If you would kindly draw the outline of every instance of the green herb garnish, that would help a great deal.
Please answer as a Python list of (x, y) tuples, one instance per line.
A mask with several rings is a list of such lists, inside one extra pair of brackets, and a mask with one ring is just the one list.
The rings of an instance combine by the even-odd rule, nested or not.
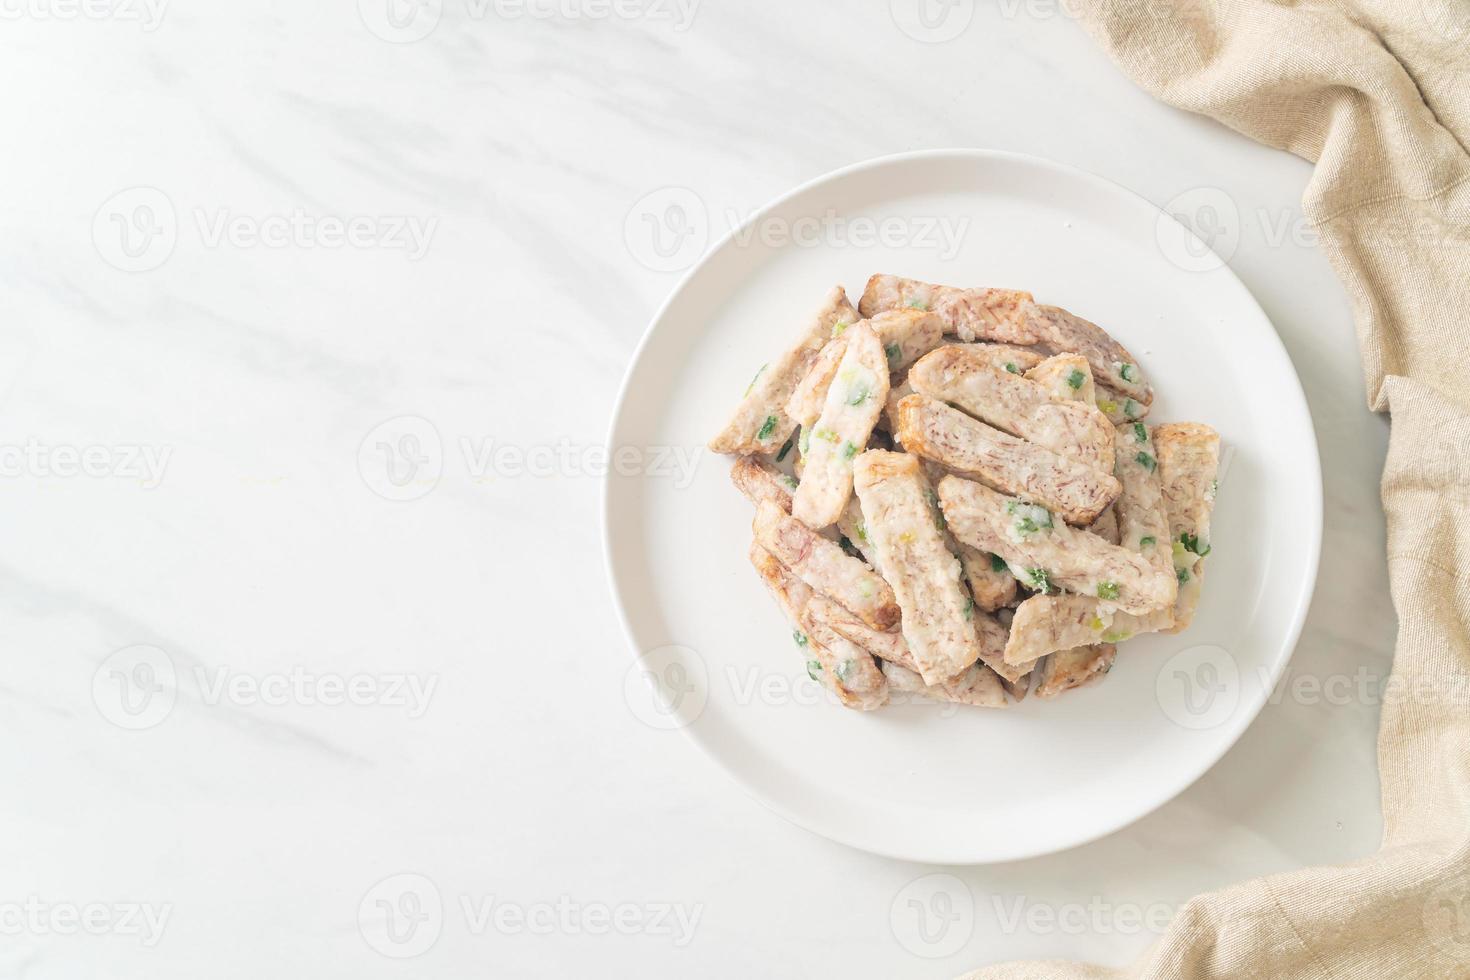
[(1135, 461), (1149, 471), (1155, 471), (1157, 464), (1153, 456), (1145, 452), (1139, 451), (1135, 457)]
[(800, 631), (793, 631), (793, 640), (798, 647), (804, 647), (808, 645), (808, 637)]
[(867, 401), (871, 393), (870, 388), (866, 385), (853, 385), (849, 390), (849, 396), (846, 403), (851, 406), (858, 406)]
[(1133, 419), (1139, 417), (1138, 405), (1133, 399), (1129, 398), (1124, 401), (1123, 412), (1126, 418)]
[(1085, 374), (1079, 369), (1074, 369), (1068, 376), (1066, 380), (1067, 385), (1074, 390), (1079, 390), (1085, 382)]
[(1147, 443), (1148, 439), (1148, 432), (1146, 426), (1140, 422), (1136, 422), (1132, 425), (1136, 443)]
[(1156, 544), (1156, 538), (1153, 536), (1145, 536), (1140, 539), (1139, 545), (1141, 549), (1143, 547), (1148, 547)]
[(887, 359), (890, 365), (895, 364), (902, 358), (902, 346), (896, 342), (886, 345), (884, 349)]
[(810, 679), (814, 681), (820, 681), (818, 674), (822, 671), (822, 667), (819, 661), (812, 660), (807, 662), (807, 673)]
[(1013, 374), (1018, 374), (1020, 373), (1015, 363), (1011, 362), (1007, 362), (1004, 366), (1006, 371)]
[(1176, 570), (1176, 573), (1179, 584), (1184, 584), (1188, 582), (1190, 578), (1189, 570), (1181, 567)]
[(1097, 598), (1105, 600), (1116, 600), (1119, 596), (1119, 587), (1116, 583), (1107, 581), (1098, 583), (1097, 590)]
[(787, 439), (775, 457), (775, 461), (779, 463), (788, 455), (793, 446), (794, 441), (796, 437), (794, 433), (792, 436)]
[(779, 420), (776, 415), (767, 416), (757, 435), (757, 441), (765, 441), (775, 430), (778, 424)]
[(1119, 365), (1119, 375), (1121, 379), (1127, 382), (1136, 382), (1138, 377), (1136, 367), (1130, 363), (1124, 363)]
[(990, 556), (990, 560), (992, 571), (997, 572), (1003, 572), (1007, 571), (1009, 567), (1005, 560), (999, 555), (992, 553)]
[(1049, 578), (1049, 573), (1043, 568), (1033, 568), (1027, 570), (1027, 574), (1028, 580), (1034, 589), (1041, 592), (1050, 592), (1051, 586)]
[(854, 444), (850, 442), (844, 442), (842, 448), (842, 456), (844, 460), (850, 460), (854, 458), (858, 452), (858, 447)]
[(963, 611), (963, 615), (966, 621), (971, 620), (974, 606), (974, 600), (967, 597)]
[(1209, 544), (1204, 544), (1202, 551), (1198, 536), (1186, 533), (1181, 533), (1180, 538), (1180, 542), (1184, 548), (1202, 558), (1209, 554), (1212, 549)]

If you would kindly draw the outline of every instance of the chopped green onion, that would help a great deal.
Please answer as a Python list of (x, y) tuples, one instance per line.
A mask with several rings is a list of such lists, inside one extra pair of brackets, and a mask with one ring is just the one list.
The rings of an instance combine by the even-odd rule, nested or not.
[(890, 364), (895, 364), (902, 358), (902, 346), (896, 342), (886, 345), (884, 349), (887, 359)]
[(1176, 573), (1179, 584), (1184, 584), (1189, 581), (1190, 577), (1189, 571), (1183, 567), (1176, 569)]
[(798, 443), (800, 455), (804, 456), (808, 454), (810, 447), (811, 431), (809, 427), (803, 427), (800, 436)]
[(1105, 600), (1116, 600), (1119, 596), (1119, 587), (1115, 582), (1105, 581), (1099, 583), (1097, 587), (1097, 598)]
[(856, 526), (855, 530), (860, 540), (866, 543), (869, 540), (865, 523), (860, 523)]
[(1027, 570), (1028, 579), (1030, 583), (1036, 591), (1045, 592), (1049, 592), (1051, 587), (1049, 577), (1049, 573), (1043, 568), (1033, 568)]
[(815, 438), (834, 443), (838, 442), (838, 435), (831, 429), (824, 428), (816, 430), (813, 434)]
[(775, 461), (779, 463), (786, 457), (792, 448), (796, 437), (794, 433), (792, 436), (787, 439), (775, 457)]
[(747, 397), (753, 389), (754, 385), (761, 375), (766, 369), (768, 365), (763, 364), (753, 377), (744, 393)]
[(767, 416), (757, 435), (757, 441), (765, 441), (775, 430), (779, 420), (776, 415)]
[(1209, 554), (1212, 549), (1210, 545), (1205, 544), (1202, 551), (1198, 536), (1186, 533), (1181, 533), (1180, 538), (1180, 542), (1186, 550), (1190, 551), (1202, 558)]
[(822, 671), (822, 667), (819, 661), (812, 660), (807, 662), (807, 673), (810, 679), (817, 681), (821, 680), (817, 675)]
[(783, 481), (788, 488), (794, 491), (799, 488), (799, 482), (793, 475), (783, 475)]
[(1153, 536), (1144, 536), (1139, 543), (1140, 548), (1144, 547), (1148, 547), (1156, 544), (1156, 538)]
[(834, 673), (838, 681), (845, 682), (855, 668), (855, 661), (851, 659), (847, 659), (838, 664), (834, 671)]
[(1084, 373), (1079, 369), (1074, 369), (1068, 376), (1066, 380), (1067, 385), (1074, 390), (1080, 390), (1086, 379)]
[(1118, 413), (1118, 405), (1114, 402), (1110, 400), (1102, 400), (1097, 403), (1099, 409), (1109, 416)]
[(846, 460), (851, 460), (858, 454), (858, 447), (854, 444), (850, 442), (844, 442), (842, 448), (842, 457)]
[(1136, 442), (1141, 443), (1147, 443), (1148, 439), (1148, 433), (1147, 428), (1142, 422), (1135, 422), (1133, 426), (1133, 430)]
[(1123, 412), (1126, 418), (1133, 419), (1139, 417), (1138, 405), (1133, 399), (1129, 398), (1124, 401)]
[(971, 598), (967, 597), (963, 612), (964, 618), (968, 621), (972, 619), (974, 600)]
[(1018, 374), (1020, 373), (1015, 363), (1011, 362), (1007, 362), (1005, 365), (1005, 370), (1010, 373), (1014, 374)]
[(808, 637), (803, 633), (799, 631), (793, 631), (793, 639), (798, 647), (804, 647), (808, 645)]
[(835, 338), (839, 336), (851, 325), (850, 322), (844, 321), (839, 321), (832, 326), (831, 337)]
[(1003, 558), (993, 552), (990, 556), (991, 567), (993, 572), (1002, 572), (1007, 571), (1009, 566)]
[(1019, 516), (1015, 524), (1015, 529), (1022, 534), (1032, 533), (1044, 528), (1049, 528), (1053, 526), (1053, 519), (1051, 514), (1046, 508), (1036, 505), (1019, 503), (1011, 499), (1007, 504), (1007, 513)]
[(1145, 452), (1139, 451), (1135, 457), (1135, 461), (1149, 471), (1155, 471), (1157, 464), (1153, 456)]
[(854, 385), (849, 390), (849, 396), (846, 403), (851, 406), (859, 406), (866, 402), (871, 393), (870, 388), (866, 385)]
[(1137, 382), (1137, 372), (1135, 367), (1130, 363), (1124, 363), (1119, 365), (1119, 375), (1121, 379), (1127, 382)]

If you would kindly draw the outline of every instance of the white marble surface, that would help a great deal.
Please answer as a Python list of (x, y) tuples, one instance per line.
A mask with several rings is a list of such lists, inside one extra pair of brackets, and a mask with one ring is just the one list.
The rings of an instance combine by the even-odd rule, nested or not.
[[(1324, 258), (1296, 233), (1308, 165), (1151, 101), (1117, 73), (1076, 24), (1047, 3), (954, 4), (922, 42), (908, 0), (846, 4), (561, 2), (547, 17), (476, 0), (404, 5), (390, 22), (384, 0), (322, 4), (27, 0), (5, 5), (0, 350), (0, 604), (0, 811), (0, 978), (177, 978), (509, 976), (944, 976), (1009, 957), (1078, 956), (1119, 964), (1151, 940), (1138, 923), (1239, 877), (1370, 854), (1381, 832), (1375, 773), (1376, 692), (1393, 640), (1377, 489), (1387, 423), (1366, 411), (1348, 306)], [(862, 855), (791, 827), (744, 796), (681, 736), (642, 725), (621, 695), (628, 660), (601, 569), (597, 482), (581, 465), (604, 437), (617, 384), (645, 324), (678, 275), (649, 268), (639, 201), (664, 187), (688, 187), (707, 209), (714, 232), (803, 180), (877, 154), (944, 146), (998, 147), (1052, 157), (1112, 177), (1162, 205), (1193, 187), (1214, 187), (1239, 208), (1232, 263), (1274, 320), (1306, 384), (1321, 444), (1328, 506), (1321, 581), (1287, 686), (1225, 760), (1177, 800), (1125, 831), (1069, 853), (1000, 867), (952, 869), (974, 901), (940, 946), (901, 940), (906, 884), (935, 870)], [(376, 927), (379, 899), (403, 911), (405, 886), (427, 899), (414, 934)], [(559, 450), (546, 475), (516, 474), (512, 452), (486, 466), (486, 446)], [(395, 484), (378, 443), (422, 460), (413, 483)], [(546, 398), (553, 368), (577, 397)]]

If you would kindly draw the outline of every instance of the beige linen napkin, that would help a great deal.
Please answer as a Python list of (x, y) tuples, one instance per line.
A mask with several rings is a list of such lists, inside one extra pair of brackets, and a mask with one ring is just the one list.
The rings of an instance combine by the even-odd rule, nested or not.
[(1196, 897), (1184, 906), (1161, 940), (1128, 970), (1116, 971), (1059, 962), (1000, 965), (966, 975), (968, 980), (1112, 977), (1353, 980), (1470, 977), (1470, 561), (1470, 105), (1470, 0), (1066, 0), (1127, 74), (1171, 105), (1214, 117), (1250, 137), (1317, 162), (1302, 208), (1352, 298), (1371, 407), (1391, 412), (1391, 441), (1383, 482), (1392, 596), (1400, 621), (1393, 673), (1383, 706), (1378, 750), (1386, 834), (1379, 854), (1354, 864), (1277, 875)]

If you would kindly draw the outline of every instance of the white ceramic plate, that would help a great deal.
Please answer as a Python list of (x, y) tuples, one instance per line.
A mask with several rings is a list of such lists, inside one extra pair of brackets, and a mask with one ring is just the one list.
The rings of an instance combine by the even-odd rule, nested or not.
[[(746, 560), (752, 508), (728, 482), (729, 460), (704, 452), (687, 481), (655, 453), (626, 455), (648, 463), (638, 475), (610, 476), (605, 492), (605, 554), (624, 625), (638, 659), (628, 673), (625, 695), (635, 714), (659, 728), (680, 728), (769, 808), (814, 832), (872, 852), (932, 863), (981, 863), (1023, 858), (1077, 845), (1119, 829), (1171, 799), (1220, 758), (1254, 718), (1286, 665), (1306, 613), (1316, 575), (1321, 531), (1321, 477), (1313, 429), (1298, 378), (1266, 316), (1239, 280), (1187, 231), (1136, 195), (1094, 176), (1033, 157), (963, 149), (902, 155), (849, 167), (802, 187), (752, 219), (759, 233), (733, 235), (712, 249), (657, 313), (629, 370), (611, 428), (610, 446), (694, 453), (719, 429), (758, 367), (789, 344), (832, 283), (843, 283), (855, 303), (869, 274), (881, 271), (942, 283), (1020, 288), (1102, 324), (1138, 357), (1157, 389), (1150, 422), (1198, 420), (1218, 428), (1226, 448), (1202, 604), (1193, 626), (1182, 635), (1141, 637), (1123, 645), (1112, 673), (1099, 685), (997, 711), (913, 702), (865, 714), (838, 708), (805, 675), (805, 656)], [(964, 234), (952, 249), (931, 221)]]

